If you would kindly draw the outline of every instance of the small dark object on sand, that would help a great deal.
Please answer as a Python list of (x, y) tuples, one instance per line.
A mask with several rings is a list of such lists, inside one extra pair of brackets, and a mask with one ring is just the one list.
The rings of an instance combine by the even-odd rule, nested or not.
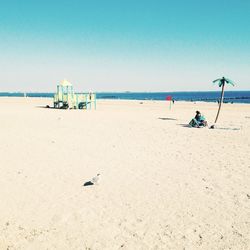
[(83, 186), (88, 186), (93, 185), (95, 184), (90, 181), (86, 181), (88, 182), (85, 182)]
[(215, 129), (215, 125), (211, 125), (210, 128), (211, 129)]
[(100, 174), (97, 174), (96, 176), (91, 179), (91, 181), (88, 181), (83, 184), (83, 186), (98, 185), (99, 179)]
[(46, 105), (46, 108), (50, 108), (50, 106), (48, 105)]

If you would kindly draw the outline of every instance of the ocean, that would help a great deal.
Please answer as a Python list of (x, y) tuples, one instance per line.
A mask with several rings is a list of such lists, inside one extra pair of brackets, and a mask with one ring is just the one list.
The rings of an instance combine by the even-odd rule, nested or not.
[[(133, 100), (157, 100), (161, 101), (166, 100), (166, 96), (171, 96), (176, 101), (195, 101), (216, 102), (220, 97), (220, 92), (215, 92), (209, 91), (211, 92), (205, 91), (207, 92), (97, 92), (97, 99), (110, 99)], [(226, 103), (250, 103), (250, 91), (225, 91), (224, 102)], [(53, 97), (54, 93), (25, 93), (29, 97)], [(11, 97), (19, 97), (24, 96), (24, 93), (18, 92), (14, 93), (6, 92), (0, 92), (0, 97), (6, 96)]]

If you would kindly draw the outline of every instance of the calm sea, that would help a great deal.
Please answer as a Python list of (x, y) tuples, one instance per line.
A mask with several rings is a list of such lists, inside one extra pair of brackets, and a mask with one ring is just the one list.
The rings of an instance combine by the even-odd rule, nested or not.
[[(197, 101), (216, 102), (220, 97), (220, 92), (118, 92), (100, 92), (96, 94), (98, 99), (114, 99), (137, 100), (166, 100), (166, 96), (172, 96), (176, 101), (180, 100), (187, 101)], [(225, 93), (224, 102), (233, 103), (250, 103), (250, 91), (226, 91)], [(26, 95), (29, 97), (53, 97), (53, 93), (27, 93)], [(19, 93), (0, 92), (0, 96), (19, 97), (24, 96), (24, 93), (18, 92)]]

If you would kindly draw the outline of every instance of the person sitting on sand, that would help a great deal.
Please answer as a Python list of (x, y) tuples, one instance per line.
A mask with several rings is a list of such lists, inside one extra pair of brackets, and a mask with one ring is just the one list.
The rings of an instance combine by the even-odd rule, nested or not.
[(198, 128), (207, 126), (207, 121), (206, 121), (204, 116), (202, 115), (201, 115), (200, 111), (196, 111), (196, 114), (194, 118), (190, 121), (189, 126)]

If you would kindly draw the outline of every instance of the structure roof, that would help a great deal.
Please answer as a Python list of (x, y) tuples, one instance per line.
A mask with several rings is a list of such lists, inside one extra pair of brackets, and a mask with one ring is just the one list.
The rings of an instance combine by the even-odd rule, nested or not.
[(68, 81), (65, 79), (61, 81), (60, 84), (60, 85), (65, 86), (72, 86), (72, 84)]

